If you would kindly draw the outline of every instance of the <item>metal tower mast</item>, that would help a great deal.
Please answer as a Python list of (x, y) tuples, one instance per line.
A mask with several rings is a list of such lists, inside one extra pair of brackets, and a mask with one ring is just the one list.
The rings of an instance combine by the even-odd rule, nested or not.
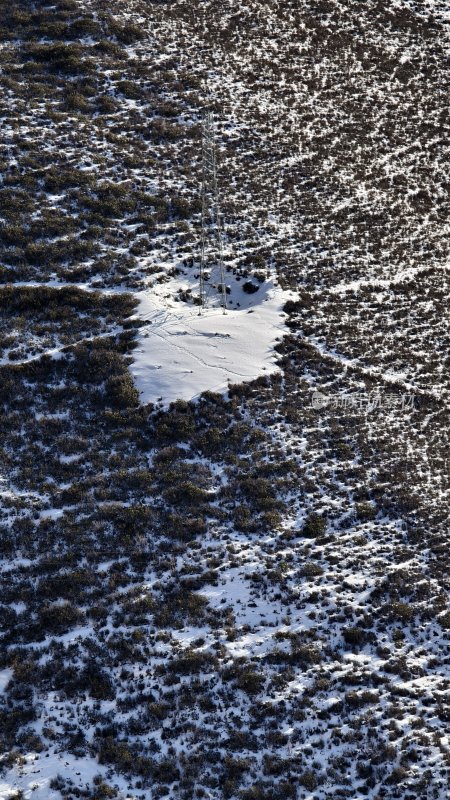
[(227, 298), (223, 257), (223, 240), (222, 223), (217, 176), (217, 161), (213, 114), (210, 109), (206, 109), (203, 122), (202, 141), (202, 183), (201, 202), (202, 206), (201, 219), (200, 285), (200, 311), (208, 305), (214, 306), (220, 296), (220, 302), (225, 314), (227, 306)]

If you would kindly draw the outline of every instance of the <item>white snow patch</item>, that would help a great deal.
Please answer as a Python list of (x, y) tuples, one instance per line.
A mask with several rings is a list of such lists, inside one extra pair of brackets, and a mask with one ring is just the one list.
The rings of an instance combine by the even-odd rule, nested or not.
[[(4, 775), (3, 780), (0, 779), (0, 800), (7, 800), (13, 793), (22, 790), (24, 798), (36, 800), (60, 800), (61, 796), (60, 791), (50, 789), (51, 780), (59, 775), (66, 779), (72, 780), (77, 788), (86, 790), (95, 775), (100, 775), (109, 782), (107, 778), (107, 768), (99, 764), (96, 760), (86, 756), (79, 759), (68, 753), (56, 753), (46, 754), (30, 753), (25, 756), (22, 762), (16, 765)], [(115, 775), (113, 783), (119, 789), (118, 800), (134, 800), (135, 795), (129, 793), (126, 779)]]
[(139, 293), (140, 301), (139, 316), (150, 322), (141, 330), (131, 369), (143, 403), (155, 403), (161, 400), (166, 404), (178, 399), (192, 400), (205, 391), (224, 392), (229, 383), (239, 383), (253, 380), (262, 374), (274, 373), (277, 369), (276, 356), (273, 350), (275, 342), (286, 332), (283, 325), (282, 306), (291, 295), (269, 281), (258, 293), (258, 298), (251, 297), (244, 308), (227, 310), (225, 314), (220, 308), (207, 309), (199, 316), (198, 309), (159, 295), (151, 290)]
[(12, 669), (7, 668), (0, 671), (0, 693), (4, 692), (5, 689), (11, 679), (13, 675), (13, 673)]

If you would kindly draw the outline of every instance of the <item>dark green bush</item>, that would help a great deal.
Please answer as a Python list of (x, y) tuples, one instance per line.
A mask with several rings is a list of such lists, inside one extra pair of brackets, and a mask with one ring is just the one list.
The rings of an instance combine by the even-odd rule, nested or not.
[(303, 772), (300, 776), (299, 780), (300, 784), (304, 787), (309, 791), (313, 791), (318, 787), (318, 782), (317, 775), (313, 771), (309, 770)]
[(167, 501), (172, 504), (177, 506), (181, 505), (194, 506), (202, 505), (210, 500), (210, 494), (206, 491), (195, 484), (191, 481), (184, 481), (165, 491), (164, 495)]
[(130, 23), (123, 25), (110, 16), (108, 23), (109, 32), (117, 38), (117, 40), (123, 44), (128, 45), (138, 42), (145, 38), (145, 30), (136, 24)]
[(86, 37), (93, 38), (98, 38), (102, 33), (102, 28), (101, 24), (92, 18), (88, 17), (82, 17), (72, 22), (68, 27), (66, 31), (66, 38), (77, 39)]
[(377, 703), (379, 699), (378, 693), (368, 690), (359, 692), (355, 690), (353, 690), (346, 693), (345, 697), (345, 701), (347, 705), (354, 708), (358, 708), (363, 706), (369, 704)]
[(326, 530), (326, 519), (322, 516), (314, 512), (309, 514), (306, 519), (301, 531), (301, 535), (307, 538), (315, 538), (323, 536)]
[(356, 508), (356, 512), (358, 519), (365, 522), (372, 520), (377, 516), (377, 510), (375, 505), (369, 502), (363, 502), (361, 503), (357, 503)]
[(116, 408), (131, 408), (139, 405), (139, 393), (133, 382), (131, 375), (126, 374), (117, 376), (108, 379), (106, 383), (106, 395), (109, 402)]
[(45, 632), (52, 633), (64, 633), (82, 622), (83, 616), (82, 612), (68, 601), (62, 604), (46, 604), (41, 607), (39, 613), (39, 622)]
[(208, 652), (189, 650), (185, 650), (182, 655), (170, 662), (170, 671), (175, 674), (182, 675), (197, 674), (206, 671), (217, 669), (218, 664), (218, 660)]
[(320, 663), (322, 659), (321, 651), (315, 646), (311, 644), (299, 644), (292, 642), (292, 651), (290, 659), (292, 664), (298, 664), (306, 667), (311, 665)]
[(259, 290), (259, 286), (251, 281), (246, 281), (242, 286), (243, 291), (248, 294), (252, 294), (257, 292)]
[(361, 646), (365, 644), (367, 640), (367, 634), (362, 628), (354, 627), (344, 629), (343, 634), (345, 642), (349, 645), (354, 646)]
[(450, 629), (450, 611), (449, 611), (444, 614), (438, 617), (437, 620), (443, 629), (444, 627), (445, 631)]
[(95, 67), (94, 62), (85, 58), (87, 52), (86, 48), (76, 42), (70, 44), (60, 42), (49, 44), (28, 44), (23, 50), (23, 54), (26, 60), (33, 61), (46, 65), (52, 72), (70, 75), (79, 75), (94, 71)]
[(324, 571), (322, 567), (316, 563), (310, 562), (306, 562), (301, 569), (301, 576), (309, 578), (317, 577), (322, 575)]
[(105, 670), (100, 668), (97, 664), (90, 662), (86, 666), (81, 676), (82, 683), (92, 697), (98, 700), (111, 700), (115, 698), (115, 693), (111, 677)]
[(171, 513), (167, 515), (165, 529), (165, 534), (171, 538), (173, 537), (182, 541), (189, 542), (197, 536), (207, 533), (207, 524), (205, 519), (200, 516), (190, 516), (185, 513), (183, 514)]
[(265, 678), (263, 674), (251, 668), (249, 668), (238, 672), (236, 680), (237, 687), (250, 695), (259, 694), (262, 690), (265, 683)]

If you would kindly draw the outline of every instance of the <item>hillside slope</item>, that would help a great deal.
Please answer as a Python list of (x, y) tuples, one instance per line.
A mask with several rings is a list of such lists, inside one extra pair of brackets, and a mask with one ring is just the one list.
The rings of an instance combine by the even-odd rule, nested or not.
[[(0, 234), (1, 406), (0, 472), (1, 528), (0, 796), (7, 798), (259, 799), (444, 800), (448, 797), (449, 741), (448, 409), (449, 405), (448, 14), (444, 3), (260, 0), (225, 2), (66, 0), (2, 3), (0, 24), (3, 137)], [(202, 112), (206, 101), (214, 111), (225, 231), (225, 259), (235, 321), (242, 310), (242, 341), (259, 335), (242, 288), (246, 279), (255, 283), (251, 312), (275, 288), (287, 301), (262, 356), (260, 377), (239, 370), (225, 393), (225, 380), (192, 402), (165, 397), (152, 387), (150, 370), (161, 361), (161, 344), (139, 301), (162, 304), (158, 321), (168, 341), (174, 321), (194, 314), (199, 252)], [(193, 396), (182, 352), (169, 391), (180, 381), (179, 399)]]

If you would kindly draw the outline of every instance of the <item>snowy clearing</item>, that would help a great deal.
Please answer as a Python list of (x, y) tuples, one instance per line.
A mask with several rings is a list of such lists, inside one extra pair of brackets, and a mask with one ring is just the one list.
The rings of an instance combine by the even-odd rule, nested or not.
[(228, 309), (225, 315), (220, 308), (205, 309), (200, 316), (197, 308), (167, 299), (155, 293), (143, 292), (139, 294), (140, 300), (139, 316), (149, 323), (141, 330), (131, 369), (144, 403), (169, 403), (177, 399), (190, 400), (205, 391), (224, 392), (229, 384), (253, 380), (262, 374), (269, 374), (277, 370), (277, 358), (273, 350), (275, 342), (282, 336), (284, 327), (282, 308), (286, 300), (293, 297), (293, 293), (284, 291), (272, 281), (268, 281), (258, 294), (258, 299), (251, 298), (240, 310)]
[[(11, 798), (11, 792), (22, 792), (24, 798), (33, 798), (33, 800), (57, 800), (60, 796), (60, 792), (50, 786), (52, 780), (59, 776), (72, 781), (78, 790), (87, 789), (95, 776), (100, 776), (104, 779), (108, 770), (92, 758), (85, 756), (80, 759), (70, 754), (54, 752), (50, 754), (28, 753), (22, 760), (19, 766), (9, 771), (0, 782), (0, 800)], [(115, 796), (123, 800), (132, 800), (132, 796), (126, 791), (126, 780), (117, 776), (114, 781), (120, 793)]]

